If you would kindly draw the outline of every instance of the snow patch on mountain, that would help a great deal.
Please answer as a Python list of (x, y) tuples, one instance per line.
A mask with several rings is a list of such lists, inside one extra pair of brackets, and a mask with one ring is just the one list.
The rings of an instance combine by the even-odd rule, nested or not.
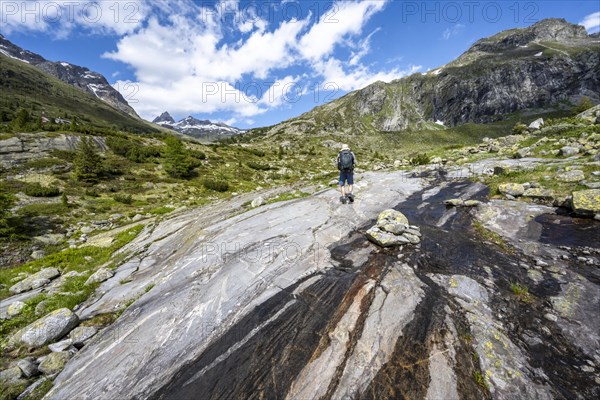
[(213, 122), (209, 120), (200, 120), (193, 117), (189, 116), (177, 122), (173, 119), (169, 113), (165, 112), (151, 122), (166, 128), (173, 130), (186, 135), (201, 139), (210, 140), (215, 140), (230, 137), (246, 132), (244, 131), (220, 122)]

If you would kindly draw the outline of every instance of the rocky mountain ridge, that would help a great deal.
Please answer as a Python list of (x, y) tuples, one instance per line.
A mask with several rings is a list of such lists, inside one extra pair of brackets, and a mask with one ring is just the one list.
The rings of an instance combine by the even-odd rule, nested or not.
[(165, 128), (170, 129), (188, 136), (203, 140), (212, 141), (218, 139), (226, 138), (246, 132), (242, 130), (219, 122), (213, 122), (209, 120), (200, 120), (193, 117), (189, 116), (177, 122), (172, 117), (167, 111), (163, 113), (152, 121), (152, 122)]
[(563, 19), (545, 19), (527, 28), (508, 30), (478, 41), (460, 57), (446, 65), (426, 73), (419, 73), (388, 83), (378, 82), (274, 127), (268, 132), (309, 133), (326, 132), (357, 133), (396, 132), (405, 130), (436, 129), (468, 123), (485, 123), (501, 120), (514, 113), (547, 110), (578, 101), (585, 95), (595, 103), (600, 102), (600, 42), (596, 36), (588, 35), (583, 27), (571, 24)]
[(118, 110), (128, 114), (137, 118), (140, 118), (135, 111), (121, 94), (116, 89), (112, 87), (104, 76), (85, 67), (78, 66), (67, 62), (55, 62), (49, 61), (37, 54), (23, 49), (9, 41), (4, 36), (0, 35), (0, 53), (5, 56), (31, 65), (48, 74), (53, 76), (66, 83), (93, 95), (107, 103)]

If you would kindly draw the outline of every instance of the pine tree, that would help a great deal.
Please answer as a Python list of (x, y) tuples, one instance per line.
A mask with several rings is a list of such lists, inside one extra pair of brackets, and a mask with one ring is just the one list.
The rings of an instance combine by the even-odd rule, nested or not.
[(103, 165), (102, 160), (92, 139), (87, 137), (82, 137), (78, 147), (76, 156), (74, 162), (74, 178), (79, 181), (96, 182), (102, 173), (103, 171)]
[(163, 166), (168, 175), (175, 178), (184, 178), (192, 176), (193, 164), (189, 152), (185, 147), (182, 141), (175, 137), (167, 137), (165, 141), (166, 146), (163, 152), (164, 161)]
[(30, 121), (31, 117), (29, 113), (26, 109), (20, 109), (17, 113), (15, 117), (12, 122), (13, 127), (16, 129), (24, 129)]

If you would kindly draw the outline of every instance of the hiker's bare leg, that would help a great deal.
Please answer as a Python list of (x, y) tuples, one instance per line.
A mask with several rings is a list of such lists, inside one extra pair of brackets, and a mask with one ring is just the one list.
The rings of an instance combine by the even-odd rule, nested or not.
[(353, 185), (349, 185), (348, 188), (348, 193), (351, 194), (353, 193)]
[(345, 197), (346, 195), (345, 185), (342, 185), (341, 187), (340, 185), (342, 197)]

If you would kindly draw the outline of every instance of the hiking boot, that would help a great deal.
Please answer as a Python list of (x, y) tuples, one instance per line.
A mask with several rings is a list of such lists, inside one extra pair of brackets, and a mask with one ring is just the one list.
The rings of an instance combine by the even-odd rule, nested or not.
[(343, 204), (346, 204), (347, 202), (347, 198), (346, 196), (342, 196), (341, 195), (340, 200)]
[(348, 194), (347, 197), (350, 203), (353, 203), (354, 201), (354, 195), (352, 194)]

